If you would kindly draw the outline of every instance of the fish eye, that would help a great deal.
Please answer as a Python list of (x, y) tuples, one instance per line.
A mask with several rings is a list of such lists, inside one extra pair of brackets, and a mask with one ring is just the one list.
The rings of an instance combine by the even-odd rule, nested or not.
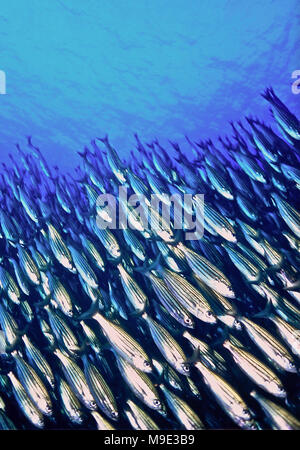
[(92, 401), (89, 403), (91, 408), (96, 408), (97, 406), (95, 401)]
[(111, 416), (115, 418), (118, 417), (118, 412), (116, 411), (112, 411), (111, 414)]
[(185, 372), (189, 372), (190, 370), (190, 366), (187, 364), (182, 364), (182, 368)]
[(160, 400), (158, 399), (154, 399), (153, 401), (153, 405), (156, 407), (160, 406), (161, 404)]
[(144, 361), (143, 365), (145, 366), (143, 367), (150, 367), (150, 363), (148, 361)]
[(215, 314), (211, 311), (207, 311), (206, 313), (206, 317), (211, 321), (216, 321), (216, 319)]
[(184, 322), (187, 324), (192, 324), (192, 319), (188, 317), (185, 317)]
[(236, 319), (234, 319), (233, 325), (236, 329), (240, 329), (241, 327), (241, 323)]

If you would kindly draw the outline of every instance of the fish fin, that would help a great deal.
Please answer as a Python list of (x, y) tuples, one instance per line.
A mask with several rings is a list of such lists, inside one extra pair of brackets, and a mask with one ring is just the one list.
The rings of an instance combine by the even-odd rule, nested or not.
[(294, 407), (292, 406), (296, 406), (292, 404), (287, 397), (284, 399), (284, 401), (285, 405), (289, 408)]
[[(12, 241), (5, 240), (5, 250), (6, 254), (9, 254), (10, 247), (8, 246), (12, 245), (9, 243)], [(16, 245), (15, 243), (15, 247), (16, 249)]]
[(133, 270), (140, 273), (145, 274), (149, 273), (151, 270), (155, 270), (160, 267), (160, 265), (161, 253), (159, 253), (154, 261), (152, 261), (148, 266), (146, 263), (143, 265), (139, 267), (135, 267)]
[(271, 318), (269, 317), (273, 314), (272, 311), (272, 303), (268, 298), (266, 305), (264, 309), (253, 315), (254, 318), (266, 318), (264, 319)]
[(268, 275), (276, 273), (281, 267), (283, 262), (282, 260), (282, 263), (278, 265), (267, 267), (265, 270), (265, 275)]
[(82, 361), (84, 366), (85, 366), (88, 361), (88, 355), (85, 353), (84, 352), (81, 356)]
[(116, 265), (117, 265), (122, 262), (122, 254), (120, 257), (116, 258), (114, 258), (108, 255), (106, 255), (106, 258), (111, 264)]
[(107, 342), (103, 344), (102, 347), (101, 355), (103, 355), (103, 351), (109, 351), (115, 354), (115, 349)]
[(201, 356), (199, 347), (198, 347), (196, 348), (195, 348), (192, 354), (189, 358), (187, 358), (186, 362), (191, 365), (200, 360), (201, 360)]
[(31, 323), (27, 323), (23, 329), (21, 330), (17, 330), (16, 332), (17, 336), (21, 337), (22, 336), (27, 334), (30, 324)]
[(107, 134), (102, 138), (97, 137), (96, 139), (97, 139), (103, 143), (107, 145), (109, 145), (108, 135)]
[(70, 175), (73, 181), (74, 181), (81, 184), (86, 182), (88, 181), (88, 177), (86, 173), (81, 177), (77, 178), (75, 178), (71, 175)]
[(151, 376), (154, 378), (154, 385), (156, 388), (160, 386), (160, 385), (165, 383), (165, 377), (164, 379), (165, 372), (166, 372), (168, 368), (166, 367), (164, 367), (161, 374), (156, 374), (156, 373)]
[(79, 155), (83, 158), (85, 159), (89, 151), (87, 147), (84, 147), (84, 151), (82, 152), (77, 151), (79, 152), (77, 152), (78, 154)]
[(32, 136), (28, 135), (30, 136), (27, 136), (27, 140), (28, 146), (34, 149), (39, 153), (40, 153), (40, 152), (39, 148), (34, 146), (32, 142)]
[(141, 315), (141, 317), (145, 320), (147, 320), (148, 316), (148, 314), (144, 311)]
[(119, 317), (123, 317), (114, 306), (112, 306), (109, 311), (106, 312), (105, 315), (106, 318), (112, 321), (114, 321), (118, 320)]
[(300, 285), (299, 287), (295, 286), (291, 286), (293, 287), (284, 287), (282, 288), (288, 292), (290, 291), (293, 292), (299, 292), (300, 290)]
[(25, 357), (24, 356), (23, 353), (20, 349), (16, 349), (12, 351), (11, 354), (13, 356), (17, 356), (21, 358)]
[(179, 228), (176, 232), (174, 239), (172, 242), (170, 242), (171, 245), (175, 245), (182, 241), (183, 239), (183, 231), (180, 229)]
[(46, 296), (45, 300), (44, 300), (40, 302), (35, 304), (35, 307), (40, 308), (41, 308), (49, 304), (51, 297), (51, 295), (47, 297)]
[(6, 345), (5, 350), (4, 348), (4, 353), (9, 354), (14, 354), (12, 353), (16, 352), (17, 347), (19, 342), (19, 337), (17, 337), (14, 342), (10, 345)]
[(223, 346), (225, 341), (227, 340), (229, 341), (231, 340), (230, 337), (227, 327), (223, 329), (221, 335), (214, 341), (210, 344), (210, 347), (213, 349), (215, 349)]
[(76, 352), (78, 354), (84, 354), (84, 352), (85, 352), (87, 348), (90, 344), (87, 337), (85, 337), (82, 341), (81, 345), (79, 346), (81, 347), (77, 347)]
[(54, 353), (57, 348), (57, 347), (56, 343), (52, 344), (53, 345), (49, 344), (49, 345), (44, 347), (43, 350), (45, 350), (47, 352), (52, 354), (53, 353)]
[(74, 317), (73, 321), (75, 324), (80, 322), (80, 321), (93, 318), (93, 317), (99, 310), (98, 302), (94, 302), (89, 309), (75, 318)]
[(231, 348), (230, 347), (230, 340), (229, 339), (225, 339), (223, 343), (223, 347), (227, 349)]
[(247, 280), (247, 283), (252, 284), (257, 284), (263, 281), (265, 276), (265, 273), (261, 270), (259, 270), (258, 277), (256, 280), (252, 281)]
[(300, 279), (298, 279), (298, 280), (294, 282), (291, 286), (285, 286), (283, 289), (287, 291), (292, 291), (292, 292), (296, 291), (300, 291)]
[(144, 308), (142, 311), (132, 311), (128, 313), (128, 318), (137, 318), (141, 317), (144, 318), (143, 315), (146, 314), (145, 309), (146, 311), (148, 304), (147, 306), (147, 301)]

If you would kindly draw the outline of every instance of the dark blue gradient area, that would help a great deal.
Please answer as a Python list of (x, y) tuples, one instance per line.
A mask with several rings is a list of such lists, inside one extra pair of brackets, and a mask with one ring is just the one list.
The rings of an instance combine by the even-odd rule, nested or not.
[(181, 142), (185, 133), (194, 138), (214, 138), (230, 132), (228, 121), (239, 119), (250, 112), (269, 122), (269, 109), (260, 94), (264, 88), (272, 85), (276, 93), (294, 113), (299, 109), (300, 96), (291, 93), (292, 72), (300, 68), (299, 4), (297, 0), (234, 0), (230, 1), (214, 0), (189, 1), (147, 0), (11, 0), (1, 2), (0, 17), (0, 70), (5, 71), (7, 80), (7, 95), (0, 95), (0, 108), (1, 120), (0, 137), (1, 161), (5, 160), (16, 142), (25, 142), (24, 137), (30, 134), (50, 163), (70, 168), (78, 162), (77, 152), (93, 138), (108, 133), (112, 142), (123, 157), (128, 155), (134, 144), (133, 132), (138, 132), (142, 139), (149, 140), (158, 137), (165, 144), (169, 138)]

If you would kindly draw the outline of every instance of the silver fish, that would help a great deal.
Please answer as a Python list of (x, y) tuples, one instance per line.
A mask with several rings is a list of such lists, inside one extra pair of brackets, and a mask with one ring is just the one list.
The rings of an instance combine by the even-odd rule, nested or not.
[(234, 345), (229, 338), (228, 340), (224, 341), (223, 346), (228, 349), (232, 356), (236, 364), (244, 371), (247, 376), (251, 379), (260, 387), (266, 391), (278, 397), (286, 397), (286, 392), (280, 380), (272, 370), (253, 355), (249, 352), (239, 346)]
[(44, 428), (44, 420), (42, 414), (29, 397), (26, 391), (20, 382), (13, 373), (14, 372), (9, 372), (8, 375), (12, 385), (14, 395), (18, 404), (20, 405), (20, 408), (23, 413), (28, 419), (34, 425), (39, 428)]
[(125, 409), (124, 411), (126, 415), (128, 420), (133, 428), (136, 430), (159, 430), (159, 428), (149, 415), (132, 401), (129, 399), (126, 403), (129, 409)]
[(62, 353), (59, 349), (55, 349), (54, 353), (58, 358), (60, 360), (62, 369), (67, 380), (70, 386), (77, 397), (89, 410), (96, 410), (97, 406), (88, 386), (84, 375), (82, 371), (78, 365), (69, 357)]
[(275, 403), (254, 391), (252, 391), (250, 395), (255, 398), (258, 402), (271, 423), (272, 429), (279, 430), (300, 430), (300, 421), (285, 409), (281, 406)]
[(184, 375), (188, 376), (190, 373), (190, 366), (187, 361), (187, 359), (183, 351), (179, 345), (172, 336), (165, 328), (155, 321), (145, 313), (143, 313), (142, 317), (146, 322), (149, 327), (150, 332), (153, 339), (159, 350), (172, 367), (179, 372)]
[(134, 339), (120, 326), (110, 321), (103, 316), (99, 313), (93, 314), (93, 319), (98, 322), (104, 334), (109, 342), (116, 351), (119, 354), (126, 359), (137, 368), (145, 372), (152, 372), (151, 361), (147, 355), (138, 342)]
[(205, 383), (211, 391), (219, 404), (235, 423), (242, 428), (249, 429), (253, 428), (252, 417), (250, 412), (244, 401), (231, 385), (220, 376), (212, 371), (199, 361), (195, 363), (195, 367), (199, 370), (203, 377)]
[(169, 407), (178, 420), (183, 425), (185, 429), (190, 430), (200, 430), (205, 428), (202, 422), (195, 412), (191, 408), (187, 403), (163, 385), (160, 385), (160, 388), (163, 392), (166, 398)]
[(186, 257), (188, 263), (191, 268), (197, 275), (200, 279), (210, 287), (222, 295), (229, 298), (235, 298), (235, 294), (232, 289), (231, 284), (224, 274), (212, 264), (205, 258), (199, 255), (195, 252), (189, 249), (181, 243), (178, 244), (178, 248), (183, 251)]

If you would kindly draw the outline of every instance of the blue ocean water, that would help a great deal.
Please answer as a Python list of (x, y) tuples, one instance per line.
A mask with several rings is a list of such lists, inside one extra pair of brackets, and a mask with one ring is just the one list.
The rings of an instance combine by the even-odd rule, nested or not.
[(138, 132), (142, 139), (150, 140), (156, 137), (166, 144), (169, 138), (181, 142), (185, 133), (194, 138), (218, 137), (231, 131), (228, 122), (252, 113), (268, 121), (270, 117), (267, 105), (259, 95), (265, 87), (272, 85), (278, 95), (293, 112), (299, 110), (300, 97), (291, 93), (292, 72), (300, 68), (300, 20), (298, 0), (201, 0), (190, 2), (179, 0), (167, 1), (123, 0), (11, 0), (1, 2), (0, 19), (0, 69), (6, 73), (6, 95), (0, 95), (0, 111), (1, 119), (0, 138), (1, 160), (6, 161), (16, 142), (25, 143), (25, 136), (31, 135), (50, 163), (70, 168), (78, 162), (77, 152), (93, 138), (108, 133), (112, 142), (122, 156), (128, 155), (134, 144), (133, 132)]

